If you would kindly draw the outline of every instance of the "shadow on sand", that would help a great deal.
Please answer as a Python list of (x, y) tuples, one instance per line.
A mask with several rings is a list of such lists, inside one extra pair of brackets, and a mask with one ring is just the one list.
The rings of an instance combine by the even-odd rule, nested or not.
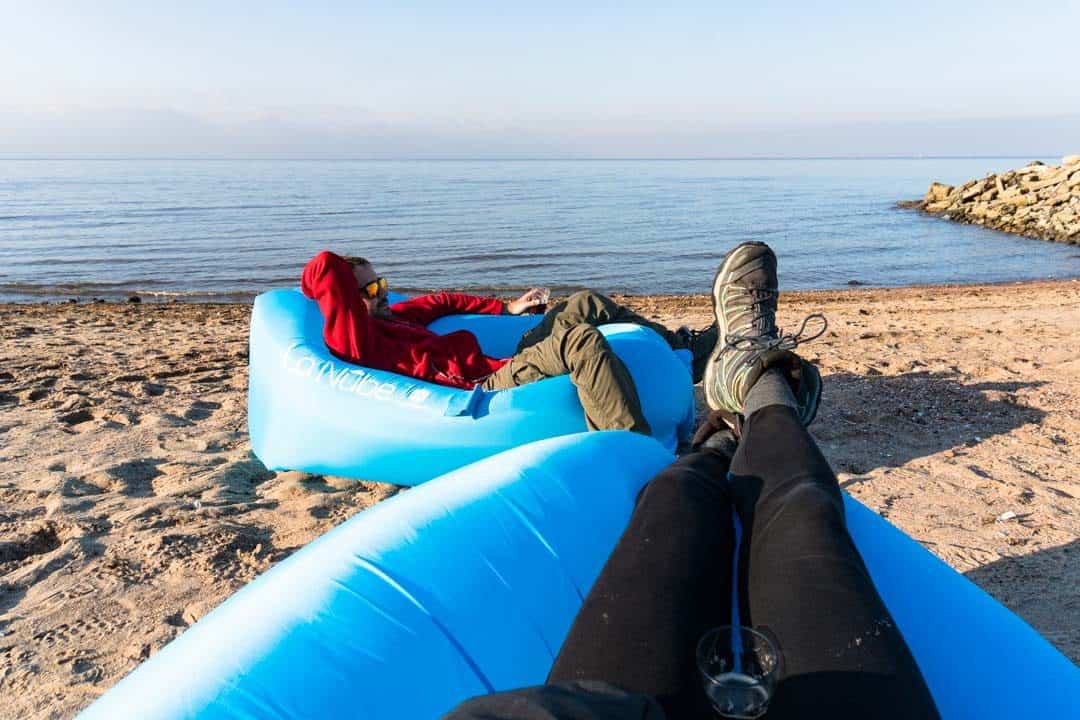
[(1065, 545), (1044, 549), (1021, 556), (1003, 558), (966, 572), (966, 576), (1031, 625), (1046, 639), (1075, 663), (1080, 663), (1080, 539)]
[(1017, 392), (1042, 385), (1043, 381), (962, 383), (956, 373), (913, 372), (894, 376), (869, 376), (847, 373), (826, 375), (821, 410), (811, 430), (836, 471), (863, 475), (878, 467), (898, 467), (911, 460), (956, 448), (975, 445), (991, 436), (1005, 434), (1026, 424), (1039, 423), (1045, 415), (1043, 411), (1023, 405), (1017, 398)]

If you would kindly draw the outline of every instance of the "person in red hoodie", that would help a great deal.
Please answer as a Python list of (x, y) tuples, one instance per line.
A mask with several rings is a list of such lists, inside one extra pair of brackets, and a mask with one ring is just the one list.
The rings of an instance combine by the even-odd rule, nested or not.
[(317, 302), (325, 320), (324, 339), (331, 353), (344, 361), (457, 388), (495, 390), (511, 388), (548, 377), (569, 374), (577, 390), (589, 429), (623, 429), (650, 434), (631, 375), (596, 327), (605, 323), (630, 322), (652, 328), (674, 348), (691, 348), (695, 358), (695, 382), (717, 339), (715, 326), (699, 333), (682, 328), (675, 333), (642, 317), (602, 295), (589, 291), (579, 292), (549, 309), (540, 324), (525, 334), (512, 358), (496, 358), (485, 355), (474, 335), (464, 330), (438, 335), (425, 327), (440, 317), (453, 314), (520, 314), (545, 302), (540, 291), (532, 290), (512, 302), (448, 292), (424, 295), (391, 305), (388, 301), (388, 283), (366, 259), (322, 251), (309, 261), (303, 271), (301, 287), (304, 294)]

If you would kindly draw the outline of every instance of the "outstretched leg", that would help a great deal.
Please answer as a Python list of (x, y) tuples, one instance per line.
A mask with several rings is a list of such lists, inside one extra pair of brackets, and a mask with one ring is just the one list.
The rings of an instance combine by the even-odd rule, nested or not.
[(634, 381), (625, 365), (596, 328), (586, 324), (568, 326), (559, 322), (548, 337), (513, 356), (507, 364), (484, 382), (483, 389), (496, 390), (519, 386), (545, 378), (569, 374), (584, 408), (587, 427), (592, 430), (625, 429), (648, 435), (652, 432), (642, 410)]
[(576, 293), (554, 305), (548, 310), (540, 324), (523, 334), (517, 349), (520, 352), (550, 336), (557, 325), (561, 323), (569, 326), (584, 324), (595, 326), (613, 323), (631, 323), (652, 329), (674, 348), (686, 347), (684, 341), (661, 324), (651, 321), (621, 305), (610, 298), (592, 291), (587, 290)]
[[(808, 339), (801, 335), (807, 323), (794, 336), (781, 333), (775, 323), (778, 292), (775, 255), (765, 243), (748, 242), (730, 251), (715, 276), (713, 288), (714, 311), (721, 338), (705, 369), (705, 397), (716, 414), (731, 420), (741, 439), (731, 465), (731, 493), (745, 531), (740, 554), (740, 616), (744, 623), (765, 627), (779, 643), (785, 666), (768, 717), (773, 718), (823, 717), (836, 718), (936, 718), (936, 708), (908, 648), (881, 599), (846, 528), (841, 493), (835, 476), (806, 429), (815, 416), (822, 390), (819, 371), (790, 351)], [(826, 330), (823, 316), (816, 316), (821, 322), (815, 337)]]
[[(784, 672), (768, 714), (769, 718), (937, 718), (935, 705), (907, 645), (881, 599), (846, 528), (841, 493), (834, 473), (803, 425), (786, 380), (775, 370), (761, 376), (747, 397), (747, 406), (758, 405), (743, 424), (741, 441), (731, 465), (731, 490), (745, 531), (741, 561), (744, 623), (765, 627), (778, 640), (784, 660)], [(770, 403), (786, 395), (786, 402), (761, 406), (754, 398), (760, 389)]]
[(556, 683), (591, 680), (609, 683), (627, 691), (655, 697), (672, 718), (706, 718), (712, 715), (696, 664), (695, 645), (708, 628), (730, 623), (732, 556), (734, 548), (731, 507), (725, 486), (728, 457), (706, 450), (683, 457), (655, 477), (642, 491), (630, 522), (585, 601), (554, 664), (548, 682)]

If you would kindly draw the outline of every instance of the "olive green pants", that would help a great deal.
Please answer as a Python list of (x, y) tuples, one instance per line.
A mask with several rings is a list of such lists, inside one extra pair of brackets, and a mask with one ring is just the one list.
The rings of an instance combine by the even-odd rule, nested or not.
[(586, 426), (592, 430), (624, 429), (646, 434), (651, 432), (642, 410), (634, 382), (624, 363), (613, 351), (596, 325), (625, 322), (652, 328), (674, 347), (680, 347), (678, 338), (664, 326), (654, 323), (619, 305), (609, 298), (590, 291), (582, 291), (555, 305), (548, 311), (540, 324), (523, 335), (515, 354), (506, 365), (487, 379), (482, 386), (487, 390), (507, 389), (550, 377), (569, 374), (585, 411)]

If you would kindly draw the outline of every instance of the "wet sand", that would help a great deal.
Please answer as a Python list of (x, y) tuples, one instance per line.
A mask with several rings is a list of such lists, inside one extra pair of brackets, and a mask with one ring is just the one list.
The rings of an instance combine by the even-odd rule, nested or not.
[[(245, 426), (248, 305), (80, 304), (0, 306), (0, 718), (62, 718), (71, 716), (253, 577), (347, 517), (399, 491), (393, 486), (292, 472), (270, 473), (251, 453)], [(831, 321), (827, 334), (801, 351), (820, 366), (826, 379), (823, 404), (813, 431), (845, 488), (1018, 613), (1074, 661), (1080, 660), (1080, 337), (1080, 281), (1061, 281), (1006, 285), (829, 291), (783, 295), (779, 323), (792, 330), (805, 313), (822, 310)], [(706, 325), (710, 311), (707, 297), (626, 297), (635, 309), (670, 325)]]

